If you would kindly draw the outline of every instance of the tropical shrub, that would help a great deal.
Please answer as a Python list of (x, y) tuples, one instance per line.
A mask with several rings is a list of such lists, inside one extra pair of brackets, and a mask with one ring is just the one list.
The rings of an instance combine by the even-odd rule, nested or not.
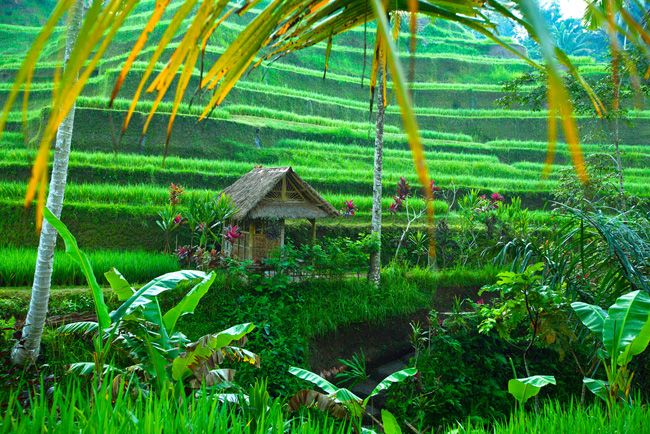
[[(110, 350), (113, 345), (124, 348), (135, 363), (124, 372), (143, 372), (143, 379), (161, 393), (172, 384), (187, 380), (192, 387), (212, 386), (222, 381), (232, 381), (235, 371), (218, 367), (225, 358), (252, 363), (259, 367), (260, 360), (257, 355), (230, 344), (241, 340), (255, 328), (253, 324), (241, 324), (215, 334), (209, 334), (192, 343), (177, 327), (180, 317), (192, 313), (215, 279), (215, 275), (196, 271), (180, 271), (160, 276), (136, 291), (120, 273), (113, 269), (105, 274), (113, 290), (122, 304), (109, 314), (103, 293), (98, 285), (87, 257), (78, 247), (74, 238), (63, 223), (46, 208), (44, 217), (58, 230), (65, 242), (67, 251), (81, 265), (90, 285), (94, 299), (97, 321), (76, 322), (60, 327), (59, 333), (78, 332), (93, 333), (94, 354), (92, 362), (73, 363), (69, 371), (81, 374), (95, 373), (100, 379), (107, 373), (120, 372), (118, 368), (106, 362)], [(182, 281), (198, 281), (179, 303), (163, 314), (157, 299), (158, 295), (173, 288)]]
[(584, 378), (585, 385), (597, 396), (607, 403), (610, 410), (614, 409), (617, 403), (622, 402), (630, 404), (633, 396), (631, 392), (632, 381), (634, 374), (628, 367), (633, 357), (644, 352), (650, 342), (650, 298), (647, 293), (635, 291), (619, 297), (613, 305), (606, 311), (598, 306), (579, 302), (575, 302), (571, 304), (584, 326), (593, 332), (602, 344), (602, 350), (597, 353), (603, 364), (605, 370), (607, 381), (588, 378)]

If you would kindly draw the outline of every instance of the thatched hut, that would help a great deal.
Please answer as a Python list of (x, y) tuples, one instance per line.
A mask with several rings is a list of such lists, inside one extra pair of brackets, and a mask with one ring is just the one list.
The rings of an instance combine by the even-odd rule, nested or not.
[(234, 243), (224, 242), (224, 252), (237, 258), (253, 260), (266, 258), (273, 249), (284, 245), (285, 231), (285, 219), (308, 219), (312, 226), (312, 241), (315, 240), (316, 219), (339, 216), (339, 212), (306, 182), (295, 173), (291, 167), (277, 167), (275, 168), (255, 168), (223, 191), (221, 195), (229, 195), (238, 211), (233, 217), (233, 223), (239, 227), (239, 232), (245, 236), (236, 239)]

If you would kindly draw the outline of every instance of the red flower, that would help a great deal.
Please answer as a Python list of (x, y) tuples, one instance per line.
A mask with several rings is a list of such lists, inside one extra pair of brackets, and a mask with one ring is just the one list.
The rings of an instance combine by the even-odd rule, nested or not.
[(254, 169), (258, 169), (264, 167), (261, 165), (254, 165)]
[(483, 299), (479, 299), (481, 300), (478, 300), (477, 304), (479, 305), (483, 305), (484, 304), (484, 300)]
[(346, 218), (352, 217), (355, 213), (355, 211), (359, 209), (358, 208), (357, 206), (353, 204), (353, 199), (348, 200), (350, 201), (345, 201), (345, 208), (340, 211), (342, 216)]
[(179, 214), (176, 218), (175, 216), (174, 222), (177, 226), (178, 225), (182, 223), (182, 216)]
[(243, 234), (237, 232), (238, 230), (238, 226), (234, 225), (236, 226), (229, 225), (224, 234), (223, 235), (224, 240), (234, 244), (234, 240), (240, 238), (244, 236)]
[(496, 192), (491, 195), (491, 200), (495, 202), (502, 202), (504, 199), (505, 198)]

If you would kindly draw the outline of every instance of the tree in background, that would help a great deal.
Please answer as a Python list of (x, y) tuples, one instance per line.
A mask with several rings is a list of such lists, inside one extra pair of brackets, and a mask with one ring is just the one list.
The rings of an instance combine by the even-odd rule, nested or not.
[[(41, 230), (30, 304), (21, 337), (15, 345), (12, 351), (12, 363), (17, 364), (25, 364), (38, 358), (41, 339), (47, 314), (55, 248), (58, 232), (52, 225), (45, 221)], [(74, 103), (58, 128), (50, 183), (46, 207), (59, 219), (62, 210), (68, 171), (68, 166), (75, 114)], [(73, 6), (68, 12), (68, 30), (66, 40), (64, 58), (64, 64), (68, 63), (77, 39), (81, 26), (84, 7), (84, 0), (76, 0)]]

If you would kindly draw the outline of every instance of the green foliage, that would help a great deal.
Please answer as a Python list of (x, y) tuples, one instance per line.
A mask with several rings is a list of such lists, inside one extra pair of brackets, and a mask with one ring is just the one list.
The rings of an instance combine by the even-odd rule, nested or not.
[[(490, 302), (471, 303), (465, 302), (454, 308), (454, 312), (446, 318), (435, 312), (429, 313), (429, 333), (424, 332), (428, 340), (422, 348), (418, 360), (412, 359), (411, 364), (416, 362), (420, 374), (416, 380), (400, 386), (388, 395), (387, 408), (400, 420), (408, 420), (421, 430), (453, 423), (470, 418), (473, 423), (484, 422), (505, 421), (513, 410), (512, 401), (508, 393), (508, 383), (512, 378), (511, 360), (517, 370), (525, 370), (523, 359), (514, 354), (522, 344), (518, 341), (509, 343), (494, 334), (486, 335), (478, 332), (478, 325), (485, 319), (480, 310)], [(551, 395), (564, 402), (579, 393), (580, 387), (579, 374), (574, 366), (562, 360), (555, 351), (546, 348), (532, 347), (530, 351), (528, 367), (531, 371), (551, 374), (557, 379), (557, 387), (541, 393), (545, 396)]]
[(288, 411), (294, 411), (303, 406), (315, 406), (320, 410), (339, 418), (349, 418), (356, 432), (360, 432), (361, 420), (366, 411), (369, 400), (380, 392), (389, 388), (392, 384), (400, 383), (417, 374), (417, 369), (413, 368), (406, 369), (393, 373), (381, 381), (363, 400), (346, 388), (339, 388), (332, 384), (315, 373), (300, 368), (292, 367), (288, 371), (299, 378), (310, 382), (324, 390), (325, 394), (309, 390), (303, 390), (294, 395), (288, 406)]
[(524, 434), (534, 432), (553, 434), (562, 434), (568, 432), (579, 434), (616, 434), (630, 430), (640, 434), (646, 434), (650, 432), (647, 426), (648, 408), (639, 400), (628, 408), (609, 414), (600, 405), (592, 405), (585, 407), (572, 402), (568, 405), (564, 405), (558, 400), (545, 402), (539, 413), (528, 413), (522, 417), (513, 415), (509, 419), (487, 424), (472, 420), (454, 421), (449, 427), (448, 433), (459, 434)]
[(100, 384), (94, 382), (86, 389), (69, 379), (54, 387), (50, 396), (40, 393), (24, 404), (17, 392), (8, 398), (5, 409), (0, 416), (0, 434), (50, 433), (55, 434), (67, 434), (72, 431), (87, 434), (96, 434), (108, 432), (127, 432), (135, 434), (152, 434), (159, 431), (184, 432), (190, 427), (193, 432), (228, 432), (234, 434), (262, 434), (270, 432), (317, 434), (348, 434), (350, 430), (329, 420), (317, 420), (309, 416), (290, 418), (284, 414), (285, 407), (279, 399), (258, 399), (264, 392), (260, 386), (248, 405), (237, 406), (221, 400), (219, 394), (207, 391), (196, 396), (191, 394), (181, 400), (169, 394), (159, 396), (154, 394), (146, 395), (139, 393), (133, 380), (115, 377)]
[(613, 305), (606, 311), (599, 307), (580, 302), (575, 302), (571, 304), (584, 326), (593, 331), (602, 343), (604, 352), (598, 354), (604, 363), (607, 381), (585, 378), (584, 383), (594, 394), (606, 402), (611, 411), (619, 401), (630, 403), (630, 397), (633, 374), (629, 371), (628, 366), (634, 356), (643, 353), (650, 342), (650, 298), (647, 293), (635, 291), (619, 297)]
[[(159, 275), (178, 270), (178, 263), (171, 256), (150, 252), (136, 251), (101, 250), (88, 252), (87, 255), (91, 264), (97, 280), (101, 281), (103, 273), (114, 267), (118, 268), (131, 277), (133, 283), (144, 283)], [(36, 259), (36, 250), (20, 247), (5, 247), (0, 250), (0, 287), (27, 287), (32, 285)], [(78, 265), (62, 251), (56, 251), (53, 266), (52, 285), (70, 287), (84, 285), (85, 279)]]
[(519, 403), (522, 406), (532, 397), (536, 396), (543, 387), (549, 384), (557, 384), (553, 376), (543, 376), (537, 375), (531, 377), (511, 379), (508, 383), (508, 391)]
[[(98, 322), (80, 322), (64, 325), (58, 329), (60, 333), (79, 332), (96, 333), (93, 337), (94, 348), (93, 361), (70, 364), (69, 371), (85, 375), (94, 372), (100, 379), (107, 373), (114, 371), (116, 367), (105, 363), (112, 345), (122, 345), (136, 364), (126, 371), (141, 370), (145, 373), (144, 381), (148, 381), (161, 393), (169, 387), (171, 380), (179, 382), (193, 373), (195, 377), (189, 384), (197, 389), (204, 385), (212, 386), (222, 381), (232, 381), (235, 372), (218, 369), (221, 362), (227, 357), (259, 366), (260, 360), (255, 354), (229, 344), (234, 341), (239, 341), (255, 327), (251, 324), (242, 324), (218, 333), (206, 335), (193, 344), (176, 327), (181, 316), (192, 313), (215, 279), (215, 275), (189, 271), (179, 271), (158, 277), (137, 290), (133, 289), (120, 273), (113, 269), (106, 274), (111, 287), (122, 304), (109, 315), (103, 292), (99, 287), (87, 257), (78, 247), (76, 241), (64, 224), (45, 208), (44, 216), (58, 231), (65, 241), (67, 252), (81, 265), (92, 291)], [(187, 292), (178, 304), (163, 314), (156, 296), (172, 289), (182, 281), (198, 281), (194, 287)]]

